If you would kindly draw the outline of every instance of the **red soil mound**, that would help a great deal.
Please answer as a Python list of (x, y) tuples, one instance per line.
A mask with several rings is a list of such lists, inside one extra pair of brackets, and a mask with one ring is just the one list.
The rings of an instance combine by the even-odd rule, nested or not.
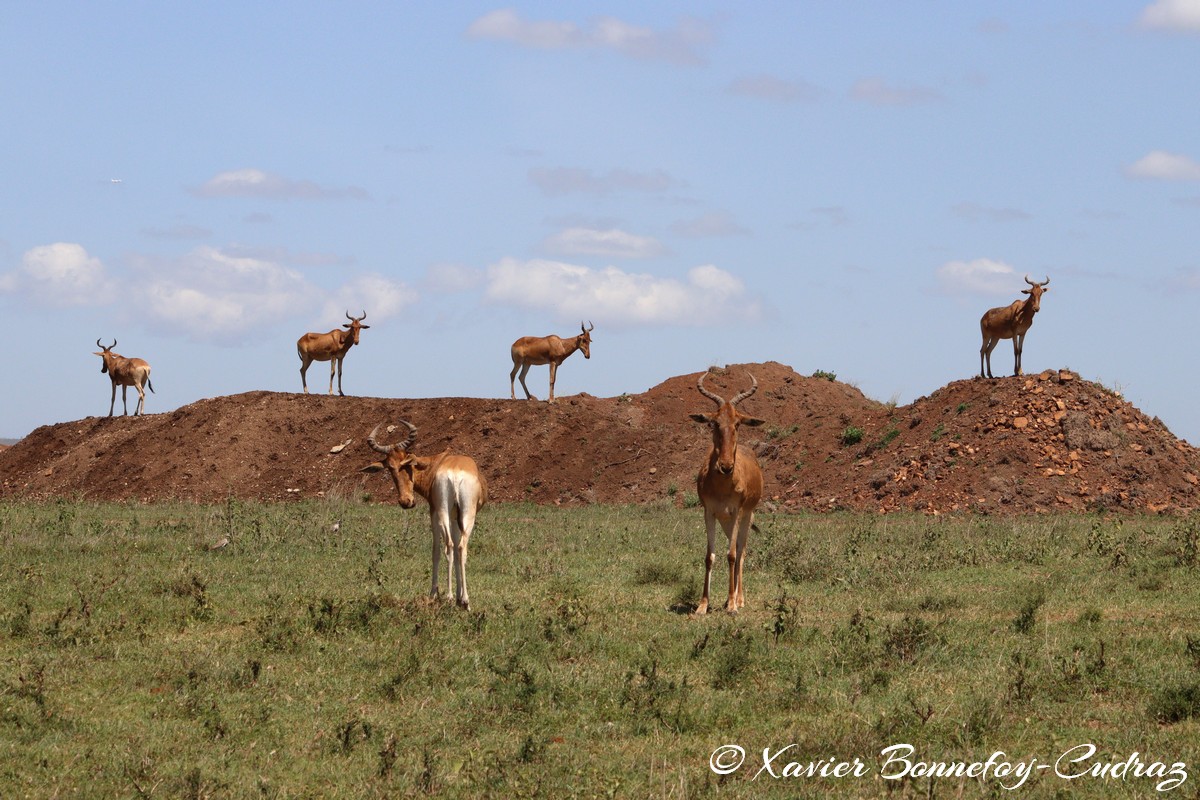
[[(643, 394), (598, 399), (585, 394), (561, 398), (555, 403), (468, 398), (388, 399), (259, 392), (202, 400), (172, 412), (141, 417), (95, 417), (40, 428), (0, 455), (0, 497), (163, 500), (288, 499), (368, 493), (391, 502), (391, 481), (358, 471), (375, 458), (364, 439), (376, 423), (406, 418), (420, 429), (414, 451), (427, 455), (448, 447), (474, 456), (488, 480), (493, 500), (550, 503), (685, 503), (710, 442), (708, 431), (687, 418), (690, 412), (711, 410), (712, 402), (697, 394), (698, 373), (671, 378)], [(768, 501), (785, 509), (964, 510), (1010, 513), (1099, 508), (1180, 512), (1200, 506), (1200, 452), (1108, 390), (1064, 371), (1017, 378), (957, 381), (907, 406), (894, 407), (869, 400), (851, 386), (822, 378), (801, 376), (781, 363), (734, 365), (712, 373), (705, 386), (728, 396), (748, 386), (747, 372), (758, 378), (759, 392), (740, 406), (769, 424), (741, 432), (741, 440), (755, 449), (766, 476)]]

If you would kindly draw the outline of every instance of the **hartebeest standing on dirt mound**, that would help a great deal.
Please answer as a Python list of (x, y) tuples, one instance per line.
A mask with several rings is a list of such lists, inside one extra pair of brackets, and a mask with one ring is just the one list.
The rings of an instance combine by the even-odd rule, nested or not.
[(135, 409), (135, 416), (144, 414), (145, 386), (154, 392), (150, 379), (151, 366), (144, 360), (139, 358), (126, 358), (111, 351), (117, 344), (115, 337), (112, 346), (103, 346), (98, 338), (96, 343), (102, 352), (94, 353), (103, 359), (101, 372), (109, 375), (112, 386), (109, 417), (113, 416), (116, 388), (120, 384), (122, 391), (124, 415), (128, 415), (127, 404), (127, 388), (134, 385), (140, 398)]
[(341, 381), (344, 356), (353, 345), (358, 345), (360, 338), (360, 330), (370, 328), (360, 323), (365, 319), (366, 313), (364, 309), (362, 316), (356, 318), (351, 316), (347, 310), (346, 317), (351, 321), (342, 325), (346, 330), (335, 329), (327, 333), (305, 333), (297, 342), (297, 352), (302, 362), (300, 371), (304, 393), (308, 393), (306, 381), (306, 372), (312, 361), (331, 361), (331, 373), (329, 394), (332, 395), (334, 376), (336, 371), (339, 396), (344, 396)]
[(549, 364), (550, 377), (548, 402), (554, 402), (554, 388), (557, 368), (563, 361), (577, 350), (581, 351), (586, 359), (590, 359), (591, 332), (595, 325), (584, 326), (581, 321), (581, 335), (564, 339), (554, 335), (542, 337), (523, 337), (514, 342), (511, 348), (513, 366), (510, 376), (510, 397), (515, 400), (515, 379), (520, 369), (520, 380), (527, 399), (537, 400), (529, 391), (525, 382), (525, 378), (531, 366)]
[(1022, 375), (1021, 362), (1024, 338), (1033, 321), (1034, 316), (1040, 309), (1040, 300), (1049, 282), (1048, 275), (1044, 282), (1038, 283), (1031, 281), (1027, 275), (1024, 280), (1032, 287), (1021, 292), (1030, 296), (1024, 300), (1016, 300), (1011, 305), (988, 310), (981, 319), (980, 324), (983, 343), (980, 351), (981, 365), (980, 377), (985, 377), (985, 359), (986, 361), (986, 377), (993, 378), (990, 364), (990, 354), (1000, 339), (1013, 339), (1015, 359), (1014, 375)]
[(430, 457), (415, 456), (408, 450), (416, 440), (417, 428), (408, 422), (400, 420), (410, 433), (400, 444), (382, 445), (376, 439), (382, 423), (374, 428), (368, 438), (369, 446), (385, 457), (382, 461), (366, 467), (365, 471), (387, 470), (393, 479), (401, 507), (408, 509), (415, 505), (414, 491), (427, 501), (430, 512), (432, 536), (432, 584), (430, 597), (439, 596), (439, 558), (445, 552), (448, 571), (447, 588), (449, 592), (452, 573), (457, 605), (469, 610), (466, 568), (469, 539), (473, 530), (476, 514), (487, 501), (487, 485), (472, 457), (446, 451)]
[(703, 386), (707, 372), (700, 375), (697, 385), (698, 391), (718, 405), (715, 414), (691, 414), (692, 420), (710, 425), (712, 432), (712, 446), (705, 463), (700, 469), (697, 480), (698, 495), (704, 508), (707, 540), (703, 594), (696, 610), (697, 615), (708, 612), (711, 574), (715, 560), (716, 522), (720, 522), (728, 539), (729, 593), (725, 607), (728, 612), (735, 612), (744, 605), (743, 569), (749, 533), (753, 520), (753, 512), (763, 495), (763, 475), (752, 451), (737, 444), (737, 429), (739, 425), (760, 426), (764, 420), (748, 416), (737, 410), (736, 405), (757, 391), (757, 382), (751, 374), (751, 388), (737, 394), (728, 401)]

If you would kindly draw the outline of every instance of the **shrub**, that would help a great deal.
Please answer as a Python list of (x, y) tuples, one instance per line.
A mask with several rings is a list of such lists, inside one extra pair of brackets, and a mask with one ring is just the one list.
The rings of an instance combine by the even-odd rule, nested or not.
[(860, 443), (864, 435), (863, 429), (853, 426), (848, 426), (843, 431), (840, 438), (844, 445), (854, 445)]

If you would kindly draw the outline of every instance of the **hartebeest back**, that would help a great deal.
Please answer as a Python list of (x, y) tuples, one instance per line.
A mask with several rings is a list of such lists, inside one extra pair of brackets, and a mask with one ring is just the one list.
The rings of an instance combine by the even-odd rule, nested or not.
[(135, 409), (135, 416), (144, 414), (145, 391), (143, 387), (147, 387), (154, 392), (150, 379), (151, 366), (144, 360), (139, 358), (127, 358), (112, 352), (118, 342), (114, 339), (112, 346), (103, 346), (98, 338), (96, 344), (102, 351), (94, 354), (101, 357), (103, 361), (101, 372), (109, 375), (112, 386), (109, 416), (113, 416), (116, 388), (119, 384), (122, 388), (123, 406), (124, 414), (128, 416), (127, 403), (127, 388), (134, 385), (138, 393), (139, 399)]
[(346, 311), (346, 317), (351, 321), (342, 325), (345, 330), (335, 329), (326, 333), (305, 333), (297, 342), (297, 351), (302, 363), (300, 371), (304, 393), (308, 393), (306, 381), (306, 372), (312, 361), (331, 361), (331, 373), (329, 394), (333, 394), (333, 380), (336, 373), (339, 395), (343, 395), (341, 380), (343, 361), (346, 354), (351, 347), (359, 343), (361, 330), (371, 327), (361, 324), (367, 314), (364, 309), (362, 316), (355, 318)]
[(763, 476), (753, 453), (736, 442), (738, 425), (756, 426), (764, 424), (763, 420), (742, 413), (735, 406), (757, 392), (757, 380), (751, 375), (751, 387), (737, 394), (728, 401), (703, 386), (707, 372), (701, 375), (697, 383), (698, 392), (718, 404), (714, 414), (691, 414), (692, 419), (710, 426), (712, 431), (712, 447), (697, 477), (698, 495), (704, 508), (707, 540), (703, 594), (696, 610), (697, 614), (708, 613), (711, 573), (715, 560), (716, 522), (720, 522), (728, 539), (729, 593), (725, 607), (727, 611), (735, 612), (744, 605), (743, 570), (749, 532), (753, 521), (753, 513), (763, 494)]
[(386, 469), (393, 479), (401, 507), (408, 509), (415, 505), (414, 492), (426, 500), (430, 511), (432, 538), (432, 584), (430, 596), (437, 597), (439, 593), (439, 559), (444, 551), (447, 558), (448, 575), (447, 586), (449, 591), (452, 572), (456, 601), (460, 607), (469, 608), (466, 568), (469, 539), (473, 530), (476, 514), (487, 501), (487, 485), (472, 457), (446, 451), (431, 457), (415, 456), (408, 450), (416, 440), (417, 428), (403, 419), (400, 423), (409, 430), (405, 441), (389, 445), (380, 444), (377, 439), (382, 423), (374, 428), (368, 437), (370, 447), (384, 456), (383, 460), (365, 469), (369, 470)]
[(985, 361), (987, 378), (993, 377), (990, 365), (990, 354), (1000, 339), (1013, 339), (1015, 360), (1014, 375), (1022, 375), (1021, 362), (1024, 338), (1033, 321), (1034, 316), (1040, 309), (1040, 300), (1043, 293), (1047, 291), (1049, 280), (1048, 275), (1044, 282), (1038, 283), (1031, 281), (1027, 275), (1024, 280), (1032, 287), (1021, 292), (1030, 296), (1024, 300), (1017, 300), (1008, 306), (994, 308), (985, 312), (980, 322), (983, 343), (980, 350), (981, 368), (980, 377), (985, 377)]
[(529, 391), (525, 382), (525, 378), (531, 366), (549, 364), (550, 373), (548, 402), (554, 402), (554, 390), (557, 368), (563, 361), (577, 350), (581, 351), (586, 359), (590, 359), (591, 332), (595, 327), (589, 323), (586, 327), (581, 321), (581, 334), (570, 338), (561, 338), (555, 335), (540, 337), (522, 337), (511, 345), (511, 355), (513, 366), (510, 376), (510, 397), (515, 400), (515, 379), (519, 370), (521, 383), (527, 399), (537, 400)]

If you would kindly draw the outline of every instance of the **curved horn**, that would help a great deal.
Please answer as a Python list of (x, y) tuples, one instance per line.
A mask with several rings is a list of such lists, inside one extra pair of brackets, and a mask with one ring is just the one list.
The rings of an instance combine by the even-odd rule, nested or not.
[(107, 346), (102, 345), (99, 337), (96, 341), (97, 346), (106, 351), (110, 351), (117, 345), (117, 341), (114, 337), (114, 341), (112, 345), (105, 347)]
[(752, 384), (749, 389), (739, 393), (732, 398), (729, 402), (731, 406), (736, 406), (739, 402), (752, 396), (757, 390), (758, 386), (756, 380), (752, 374), (746, 373), (751, 377)]
[(100, 340), (99, 337), (96, 341), (96, 345), (102, 349), (103, 349), (103, 345), (102, 345)]
[(708, 372), (704, 371), (701, 375), (697, 383), (697, 389), (701, 394), (717, 403), (718, 406), (722, 405), (725, 401), (722, 397), (708, 390), (704, 386), (704, 380)]
[(1050, 281), (1050, 280), (1047, 274), (1046, 280), (1039, 285), (1043, 286), (1043, 287), (1048, 285)]
[(389, 445), (381, 445), (376, 441), (376, 437), (380, 429), (384, 423), (377, 424), (368, 437), (368, 443), (375, 451), (385, 455), (389, 455), (397, 449), (406, 450), (415, 442), (417, 430), (415, 426), (404, 420), (400, 420), (400, 423), (409, 429), (409, 436), (402, 442)]
[(581, 330), (584, 332), (589, 332), (594, 330), (594, 326), (589, 319), (587, 326), (586, 328), (581, 321)]
[(346, 316), (348, 320), (354, 321), (358, 321), (360, 322), (365, 319), (366, 313), (364, 309), (362, 316), (356, 318), (350, 315), (347, 309)]

